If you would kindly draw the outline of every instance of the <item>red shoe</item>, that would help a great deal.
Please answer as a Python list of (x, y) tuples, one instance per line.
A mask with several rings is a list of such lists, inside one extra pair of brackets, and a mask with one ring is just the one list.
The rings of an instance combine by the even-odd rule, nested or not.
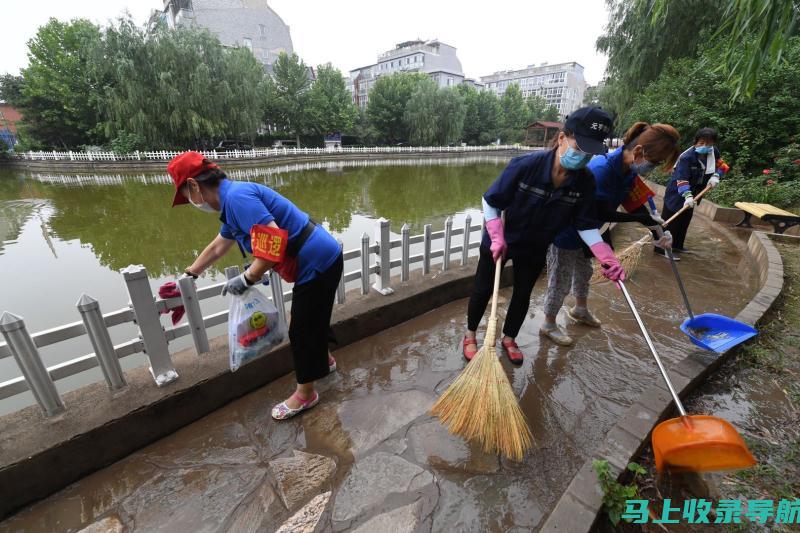
[(514, 340), (507, 340), (503, 339), (501, 343), (503, 350), (509, 358), (510, 362), (516, 365), (520, 365), (523, 363), (524, 357), (523, 353), (520, 351), (518, 346)]
[(478, 352), (477, 343), (477, 339), (473, 338), (468, 338), (465, 336), (462, 343), (462, 352), (464, 357), (467, 361), (471, 361)]

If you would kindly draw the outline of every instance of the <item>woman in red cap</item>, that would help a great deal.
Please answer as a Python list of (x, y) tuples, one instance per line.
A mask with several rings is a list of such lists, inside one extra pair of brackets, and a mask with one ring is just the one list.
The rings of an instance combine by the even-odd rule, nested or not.
[[(272, 417), (278, 420), (288, 419), (319, 403), (319, 395), (314, 388), (314, 382), (336, 369), (336, 363), (328, 349), (331, 316), (335, 295), (344, 268), (340, 245), (325, 229), (311, 220), (309, 216), (280, 194), (263, 185), (229, 180), (219, 167), (197, 152), (189, 151), (176, 156), (167, 167), (176, 189), (173, 205), (190, 204), (201, 210), (218, 214), (222, 224), (219, 233), (184, 272), (196, 278), (207, 268), (225, 255), (235, 243), (253, 256), (252, 264), (239, 276), (228, 281), (222, 292), (239, 295), (258, 282), (268, 270), (274, 269), (285, 281), (294, 282), (289, 336), (297, 382), (296, 390), (288, 399), (272, 408)], [(262, 246), (262, 238), (273, 236), (289, 240), (282, 253)]]

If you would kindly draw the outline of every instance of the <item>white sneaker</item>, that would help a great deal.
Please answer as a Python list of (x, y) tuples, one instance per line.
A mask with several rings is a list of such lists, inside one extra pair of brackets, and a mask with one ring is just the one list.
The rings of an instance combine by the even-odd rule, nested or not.
[(566, 334), (560, 327), (556, 325), (549, 327), (542, 325), (539, 330), (539, 334), (548, 338), (557, 344), (563, 346), (569, 346), (575, 343), (574, 342), (573, 338)]
[(567, 314), (571, 319), (575, 321), (591, 327), (600, 327), (602, 324), (602, 322), (591, 314), (587, 309), (582, 309), (578, 312), (577, 307), (567, 308)]

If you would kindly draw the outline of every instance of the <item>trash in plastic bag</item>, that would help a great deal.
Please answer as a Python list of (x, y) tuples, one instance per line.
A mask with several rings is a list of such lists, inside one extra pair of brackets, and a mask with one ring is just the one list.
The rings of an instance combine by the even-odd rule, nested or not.
[(230, 365), (231, 371), (235, 371), (241, 366), (254, 359), (264, 356), (276, 346), (283, 342), (286, 337), (286, 326), (281, 320), (277, 309), (273, 303), (255, 287), (251, 287), (241, 295), (237, 296), (233, 295), (230, 303), (228, 328), (229, 332), (229, 343)]

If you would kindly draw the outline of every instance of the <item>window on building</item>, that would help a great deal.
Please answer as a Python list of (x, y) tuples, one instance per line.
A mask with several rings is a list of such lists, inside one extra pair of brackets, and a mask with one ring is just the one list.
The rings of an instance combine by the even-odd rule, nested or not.
[(246, 38), (243, 38), (243, 43), (245, 47), (252, 51), (253, 48), (252, 43), (252, 39), (248, 37), (244, 37)]
[(259, 24), (260, 33), (260, 37), (266, 37), (267, 33), (266, 28), (266, 26), (262, 24)]
[(452, 86), (454, 81), (452, 76), (449, 76), (447, 80), (447, 84), (448, 86)]

